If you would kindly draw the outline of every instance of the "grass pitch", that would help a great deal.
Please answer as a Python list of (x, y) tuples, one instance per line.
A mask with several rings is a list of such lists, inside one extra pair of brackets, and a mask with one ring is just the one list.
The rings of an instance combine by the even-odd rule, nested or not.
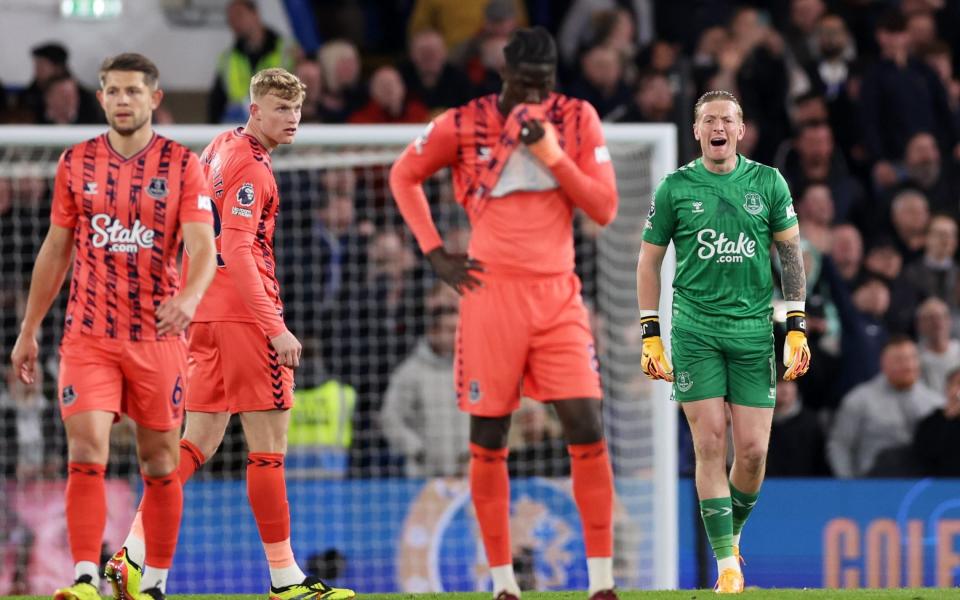
[[(960, 599), (960, 588), (917, 588), (889, 590), (787, 589), (749, 589), (737, 597), (745, 600), (943, 600)], [(705, 600), (719, 598), (710, 590), (685, 590), (681, 591), (618, 591), (620, 600)], [(357, 599), (368, 600), (492, 600), (489, 593), (432, 593), (428, 594), (360, 594)], [(522, 600), (586, 600), (585, 592), (525, 592)], [(264, 600), (264, 595), (170, 595), (167, 600)], [(7, 596), (12, 600), (49, 600), (51, 596)]]

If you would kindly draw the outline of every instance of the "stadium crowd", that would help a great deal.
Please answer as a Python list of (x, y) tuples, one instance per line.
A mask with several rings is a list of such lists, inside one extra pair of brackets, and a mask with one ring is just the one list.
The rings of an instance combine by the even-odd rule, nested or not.
[[(221, 56), (209, 95), (207, 123), (236, 123), (245, 119), (243, 71), (286, 64), (308, 85), (304, 123), (425, 123), (437, 112), (498, 89), (503, 47), (512, 29), (527, 24), (545, 25), (556, 34), (561, 54), (559, 91), (591, 102), (606, 122), (669, 122), (678, 125), (680, 164), (697, 156), (691, 132), (692, 103), (704, 90), (729, 89), (744, 107), (747, 133), (739, 148), (744, 155), (780, 169), (791, 188), (801, 226), (808, 283), (807, 313), (813, 369), (802, 380), (779, 383), (768, 466), (769, 476), (960, 476), (960, 457), (952, 447), (960, 431), (960, 268), (957, 261), (960, 208), (960, 83), (952, 67), (960, 57), (960, 5), (939, 0), (779, 0), (774, 2), (611, 0), (367, 3), (317, 3), (318, 30), (329, 40), (309, 53), (264, 24), (252, 2), (234, 0), (226, 18), (237, 39)], [(288, 323), (305, 344), (290, 439), (292, 460), (301, 454), (304, 468), (358, 476), (435, 476), (464, 474), (468, 419), (455, 408), (451, 369), (457, 295), (436, 281), (405, 230), (385, 184), (386, 167), (277, 173), (283, 204), (276, 238)], [(56, 345), (61, 322), (51, 317), (45, 326), (42, 377), (29, 387), (8, 376), (0, 398), (0, 476), (59, 477), (63, 469), (63, 434), (54, 399)], [(34, 257), (49, 221), (49, 182), (41, 178), (0, 178), (0, 330), (6, 357), (15, 339)], [(35, 78), (25, 90), (0, 89), (0, 123), (73, 124), (105, 122), (94, 97), (70, 72), (67, 48), (52, 42), (31, 49)], [(557, 425), (541, 404), (529, 403), (518, 413), (510, 465), (517, 475), (562, 475), (570, 471)], [(438, 179), (428, 189), (449, 251), (465, 251), (470, 232), (447, 181)], [(588, 303), (596, 298), (595, 228), (584, 220), (577, 223), (578, 268)], [(232, 428), (207, 474), (233, 476), (243, 472), (240, 428)], [(135, 468), (130, 431), (117, 427), (112, 474)], [(681, 431), (681, 472), (693, 467), (689, 437)], [(329, 449), (333, 462), (309, 459), (317, 446)], [(172, 123), (178, 116), (165, 110), (156, 119)], [(387, 24), (406, 19), (406, 33)]]

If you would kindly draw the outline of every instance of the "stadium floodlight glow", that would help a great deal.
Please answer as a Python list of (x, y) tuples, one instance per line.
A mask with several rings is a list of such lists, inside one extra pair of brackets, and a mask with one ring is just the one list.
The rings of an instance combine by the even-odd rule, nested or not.
[(60, 3), (60, 16), (66, 19), (99, 21), (118, 18), (122, 14), (123, 0), (62, 0)]

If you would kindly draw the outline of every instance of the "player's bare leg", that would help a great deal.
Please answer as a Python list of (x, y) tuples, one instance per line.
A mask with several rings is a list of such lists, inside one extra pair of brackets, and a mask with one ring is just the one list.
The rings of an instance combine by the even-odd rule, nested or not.
[(719, 575), (717, 589), (742, 589), (742, 576), (738, 559), (733, 550), (732, 507), (726, 465), (726, 445), (727, 413), (723, 398), (711, 398), (697, 401), (685, 402), (681, 405), (690, 426), (696, 458), (695, 477), (701, 513), (707, 535), (716, 556)]
[[(181, 521), (183, 500), (182, 483), (177, 471), (180, 456), (179, 447), (179, 427), (161, 432), (138, 425), (137, 432), (137, 447), (144, 483), (144, 495), (141, 503), (146, 552), (140, 591), (156, 590), (164, 595), (168, 572), (172, 563)], [(115, 594), (127, 591), (115, 588)]]
[(352, 590), (332, 588), (317, 578), (306, 576), (297, 564), (291, 546), (291, 530), (284, 469), (284, 457), (287, 450), (287, 437), (290, 415), (289, 410), (265, 410), (239, 413), (249, 451), (247, 465), (247, 488), (250, 505), (256, 521), (270, 570), (271, 579), (270, 600), (292, 600), (303, 597), (305, 593), (315, 593), (320, 600), (344, 600), (356, 596)]
[[(231, 415), (227, 412), (213, 413), (188, 411), (185, 418), (185, 431), (179, 443), (179, 457), (177, 473), (183, 486), (201, 466), (214, 455), (222, 440)], [(115, 587), (114, 596), (116, 600), (122, 600), (122, 595), (130, 596), (138, 592), (146, 554), (142, 507), (141, 503), (122, 547), (107, 564), (106, 571)]]
[(472, 500), (483, 540), (492, 580), (494, 597), (503, 600), (520, 597), (520, 589), (514, 573), (510, 531), (510, 498), (509, 475), (506, 462), (508, 454), (507, 441), (511, 420), (510, 415), (499, 417), (485, 417), (470, 415), (470, 448), (469, 481)]
[(99, 598), (99, 566), (100, 551), (106, 520), (106, 501), (104, 479), (105, 469), (109, 454), (109, 436), (114, 417), (112, 412), (95, 410), (77, 413), (64, 420), (68, 449), (68, 474), (65, 498), (68, 539), (75, 567), (75, 584), (57, 590), (54, 595), (55, 600), (95, 600)]
[(612, 471), (603, 431), (601, 400), (595, 399), (570, 399), (551, 402), (561, 421), (571, 460), (571, 471), (574, 496), (582, 521), (588, 567), (589, 585), (588, 593), (593, 600), (615, 600), (612, 553), (612, 520), (614, 492)]
[(764, 477), (766, 460), (772, 423), (773, 409), (730, 404), (734, 451), (734, 461), (730, 474), (729, 482), (733, 509), (733, 542), (738, 559), (741, 532), (746, 521), (757, 500)]

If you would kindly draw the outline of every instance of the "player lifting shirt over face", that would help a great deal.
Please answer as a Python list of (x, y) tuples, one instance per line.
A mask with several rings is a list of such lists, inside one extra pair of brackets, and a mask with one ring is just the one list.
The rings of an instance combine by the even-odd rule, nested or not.
[[(406, 149), (391, 169), (390, 186), (401, 212), (438, 276), (462, 294), (455, 354), (455, 379), (459, 406), (470, 415), (470, 486), (493, 580), (493, 594), (510, 600), (521, 594), (513, 573), (509, 524), (509, 485), (506, 461), (510, 414), (518, 408), (521, 394), (554, 406), (562, 423), (571, 459), (574, 494), (583, 522), (591, 598), (615, 598), (612, 570), (612, 476), (601, 420), (601, 389), (593, 339), (574, 266), (573, 219), (576, 208), (603, 226), (615, 217), (617, 202), (614, 173), (597, 113), (589, 103), (554, 93), (557, 54), (554, 41), (546, 29), (538, 28), (515, 31), (505, 49), (502, 93), (485, 96), (443, 113)], [(433, 222), (421, 182), (444, 167), (451, 167), (455, 194), (473, 225), (468, 256), (448, 254)]]

